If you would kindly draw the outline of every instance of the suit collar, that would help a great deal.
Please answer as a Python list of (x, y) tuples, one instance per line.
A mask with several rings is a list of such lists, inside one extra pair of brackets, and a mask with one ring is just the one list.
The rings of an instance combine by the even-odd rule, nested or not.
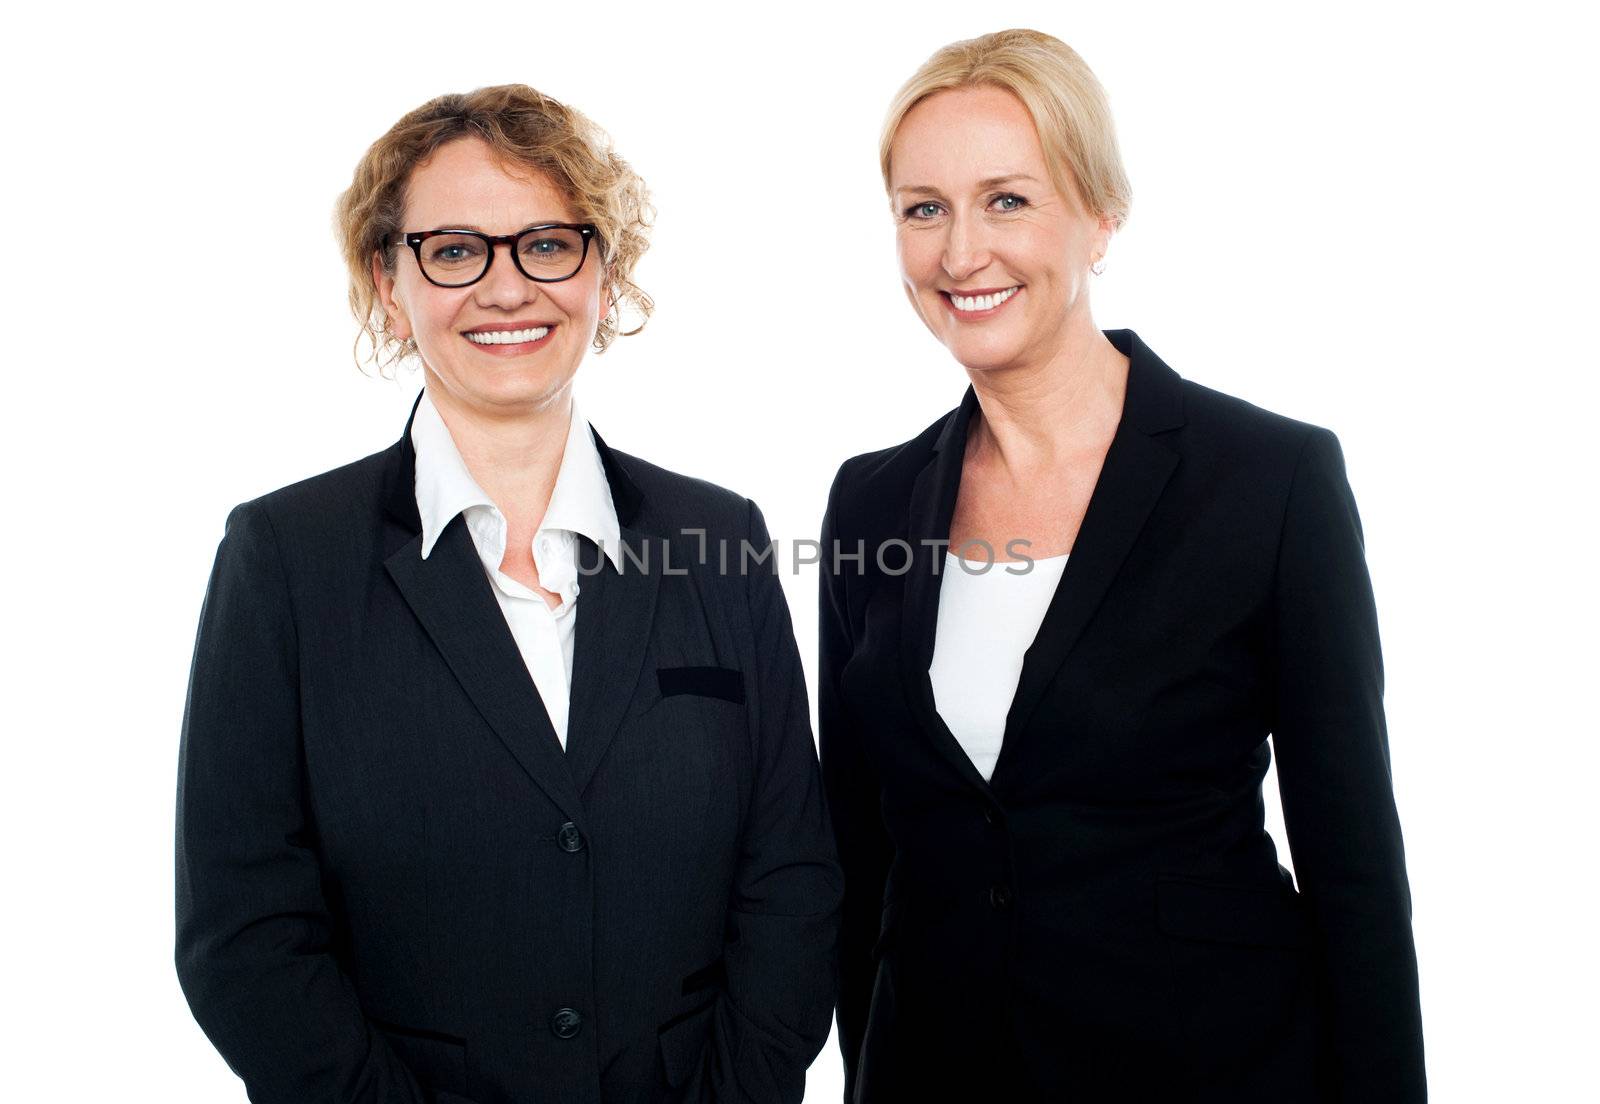
[(928, 671), (933, 651), (944, 549), (938, 542), (948, 542), (971, 420), (979, 406), (971, 386), (934, 441), (934, 451), (913, 484), (908, 513), (908, 536), (915, 557), (906, 578), (901, 624), (902, 671), (913, 707), (935, 746), (967, 782), (985, 794), (1004, 786), (1025, 749), (1030, 718), (1097, 609), (1179, 462), (1177, 451), (1161, 436), (1184, 425), (1181, 378), (1130, 330), (1103, 331), (1108, 340), (1130, 360), (1122, 414), (1069, 559), (1036, 638), (1026, 654), (1022, 674), (1008, 714), (1000, 758), (987, 784), (936, 711)]
[(424, 391), (419, 390), (399, 441), (389, 449), (389, 461), (384, 470), (384, 507), (386, 516), (401, 526), (407, 533), (421, 534), (422, 524), (415, 494), (415, 451), (412, 442), (412, 430)]
[[(425, 390), (415, 407), (410, 432), (415, 458), (416, 498), (422, 522), (422, 554), (425, 559), (447, 524), (458, 514), (482, 506), (468, 517), (476, 542), (484, 544), (486, 567), (496, 570), (505, 551), (505, 522), (497, 507), (468, 469), (450, 430)], [(574, 397), (555, 483), (536, 535), (553, 532), (570, 541), (569, 535), (586, 537), (600, 547), (620, 567), (620, 541), (619, 524), (605, 472), (589, 428)], [(547, 570), (561, 575), (560, 566), (535, 554), (542, 576)], [(561, 591), (562, 586), (546, 584), (546, 589)]]
[(1185, 423), (1181, 377), (1168, 366), (1130, 329), (1102, 331), (1108, 340), (1130, 360), (1128, 387), (1122, 421), (1132, 428), (1151, 436), (1182, 427)]
[[(416, 455), (412, 439), (412, 431), (424, 392), (420, 390), (399, 440), (390, 448), (383, 489), (385, 514), (408, 533), (421, 534), (423, 526), (415, 495)], [(596, 430), (588, 426), (609, 487), (618, 523), (623, 527), (634, 525), (643, 506), (643, 494), (619, 455), (609, 448)]]

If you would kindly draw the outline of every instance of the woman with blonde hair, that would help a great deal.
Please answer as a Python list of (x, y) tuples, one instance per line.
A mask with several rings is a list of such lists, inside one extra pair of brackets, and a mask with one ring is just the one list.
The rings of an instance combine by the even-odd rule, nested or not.
[[(1103, 89), (1078, 54), (1048, 34), (1014, 29), (943, 47), (899, 91), (882, 134), (881, 163), (896, 222), (901, 276), (913, 307), (971, 381), (959, 406), (907, 443), (852, 458), (838, 470), (824, 522), (819, 723), (824, 779), (846, 881), (838, 1021), (850, 1099), (862, 1102), (957, 1099), (1193, 1102), (1422, 1101), (1425, 1093), (1417, 978), (1402, 841), (1390, 781), (1377, 624), (1358, 517), (1336, 436), (1180, 378), (1132, 330), (1098, 330), (1090, 312), (1090, 286), (1131, 197)], [(1262, 812), (1271, 735), (1296, 876), (1280, 866)]]
[(439, 97), (406, 115), (367, 151), (337, 209), (354, 309), (380, 360), (416, 358), (425, 382), (400, 440), (377, 454), (241, 504), (230, 514), (202, 611), (183, 726), (177, 825), (177, 968), (195, 1016), (257, 1103), (800, 1101), (807, 1067), (827, 1037), (839, 887), (788, 611), (773, 571), (725, 571), (712, 544), (767, 547), (763, 515), (749, 499), (611, 449), (578, 413), (572, 383), (586, 352), (619, 336), (621, 308), (648, 315), (650, 302), (632, 280), (650, 214), (642, 181), (583, 115), (521, 84)]

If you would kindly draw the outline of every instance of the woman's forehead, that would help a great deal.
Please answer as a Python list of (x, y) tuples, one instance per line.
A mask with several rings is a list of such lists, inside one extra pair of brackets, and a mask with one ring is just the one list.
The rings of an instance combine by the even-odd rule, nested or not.
[(547, 175), (532, 167), (508, 163), (485, 143), (472, 139), (461, 139), (446, 144), (413, 170), (406, 191), (407, 227), (423, 222), (505, 233), (539, 221), (575, 221), (569, 200)]
[(1032, 118), (1021, 101), (1007, 91), (989, 85), (938, 92), (911, 108), (896, 131), (890, 154), (891, 184), (895, 189), (946, 188), (956, 184), (975, 187), (986, 181), (1025, 176), (1046, 179), (1045, 158)]

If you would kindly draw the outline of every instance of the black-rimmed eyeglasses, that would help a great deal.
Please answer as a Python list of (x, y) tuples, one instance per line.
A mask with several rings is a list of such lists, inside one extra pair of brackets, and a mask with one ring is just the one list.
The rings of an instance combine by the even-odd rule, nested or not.
[(514, 235), (492, 236), (474, 230), (446, 229), (403, 233), (401, 241), (413, 250), (424, 277), (437, 286), (455, 288), (471, 285), (484, 277), (492, 263), (497, 245), (510, 245), (513, 263), (526, 278), (539, 282), (559, 282), (575, 276), (584, 264), (591, 239), (597, 235), (597, 227), (592, 224), (549, 223), (530, 227)]

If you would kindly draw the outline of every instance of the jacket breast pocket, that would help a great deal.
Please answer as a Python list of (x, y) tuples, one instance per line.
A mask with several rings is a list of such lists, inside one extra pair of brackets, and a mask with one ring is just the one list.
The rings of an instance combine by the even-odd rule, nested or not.
[(680, 695), (696, 695), (714, 698), (737, 704), (744, 703), (744, 689), (742, 673), (737, 669), (714, 666), (659, 667), (657, 673), (659, 690), (662, 698)]

